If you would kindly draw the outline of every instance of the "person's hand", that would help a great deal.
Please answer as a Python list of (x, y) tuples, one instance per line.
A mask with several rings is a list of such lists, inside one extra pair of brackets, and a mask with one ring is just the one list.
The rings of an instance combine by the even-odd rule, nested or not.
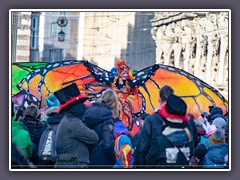
[(87, 61), (85, 60), (81, 61), (83, 62), (84, 66), (89, 67), (90, 65), (91, 64)]
[(154, 64), (151, 69), (151, 73), (154, 75), (156, 71), (159, 67), (159, 64)]
[(86, 68), (90, 71), (92, 67), (90, 62), (89, 62), (85, 60), (82, 61), (85, 67), (88, 67)]

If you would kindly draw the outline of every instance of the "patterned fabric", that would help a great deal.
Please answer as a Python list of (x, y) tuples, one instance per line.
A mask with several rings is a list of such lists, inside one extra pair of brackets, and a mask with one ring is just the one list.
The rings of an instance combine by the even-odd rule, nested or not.
[(133, 163), (134, 159), (132, 155), (133, 154), (133, 150), (132, 145), (130, 138), (126, 135), (119, 135), (115, 140), (115, 152), (116, 158), (117, 160), (115, 166), (114, 164), (114, 168), (133, 168)]
[[(70, 60), (68, 61), (62, 61), (38, 65), (37, 63), (33, 65), (29, 71), (26, 71), (22, 63), (13, 63), (12, 67), (14, 70), (14, 76), (12, 79), (12, 83), (13, 95), (17, 95), (21, 91), (23, 98), (23, 104), (35, 103), (40, 108), (45, 108), (45, 99), (53, 92), (74, 82), (76, 83), (81, 93), (93, 98), (99, 97), (105, 89), (109, 88), (113, 82), (114, 76), (108, 76), (109, 72), (89, 62), (85, 61)], [(223, 110), (223, 114), (227, 113), (228, 106), (228, 102), (216, 89), (194, 76), (178, 68), (160, 64), (155, 64), (155, 65), (147, 67), (139, 71), (134, 74), (134, 79), (127, 82), (131, 89), (137, 87), (139, 91), (135, 91), (139, 95), (139, 100), (136, 100), (135, 93), (130, 93), (127, 99), (129, 100), (134, 108), (134, 115), (137, 116), (146, 113), (150, 114), (153, 113), (155, 108), (159, 106), (158, 97), (159, 99), (159, 89), (165, 85), (171, 86), (177, 96), (180, 96), (186, 103), (188, 108), (187, 113), (193, 114), (195, 120), (200, 116), (202, 112), (208, 112), (210, 106), (218, 106)]]

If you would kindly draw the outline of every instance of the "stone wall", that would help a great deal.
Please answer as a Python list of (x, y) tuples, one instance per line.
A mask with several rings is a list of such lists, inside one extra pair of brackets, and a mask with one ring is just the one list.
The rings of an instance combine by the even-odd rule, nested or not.
[(157, 46), (156, 51), (156, 62), (177, 67), (186, 71), (194, 75), (221, 91), (222, 94), (228, 99), (228, 63), (229, 62), (228, 55), (229, 50), (228, 47), (228, 34), (229, 30), (228, 26), (229, 22), (229, 12), (156, 12), (152, 24), (153, 27), (152, 32), (153, 39), (155, 40)]

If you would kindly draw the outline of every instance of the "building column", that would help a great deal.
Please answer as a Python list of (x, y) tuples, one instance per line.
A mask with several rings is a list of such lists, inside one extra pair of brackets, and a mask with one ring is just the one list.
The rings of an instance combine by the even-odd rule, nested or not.
[(223, 77), (224, 71), (224, 65), (226, 53), (228, 46), (228, 38), (227, 34), (220, 34), (221, 41), (220, 54), (220, 60), (219, 64), (218, 77), (218, 84), (223, 84), (224, 82), (223, 78), (224, 76)]
[(184, 70), (188, 72), (189, 70), (189, 62), (190, 48), (189, 42), (187, 38), (183, 38), (183, 42), (182, 40), (183, 45), (185, 45), (185, 46), (184, 50), (185, 48), (184, 59)]
[(169, 43), (165, 44), (164, 45), (164, 63), (165, 65), (169, 65), (170, 63), (171, 54), (173, 50), (171, 47), (171, 44)]
[(156, 52), (156, 62), (157, 64), (161, 64), (162, 63), (161, 60), (162, 55), (163, 51), (162, 47), (160, 47), (157, 43)]
[(194, 70), (194, 74), (197, 78), (198, 77), (200, 76), (200, 67), (199, 69), (200, 65), (201, 51), (202, 46), (201, 48), (201, 35), (197, 35), (196, 40), (196, 55), (195, 59), (196, 57), (195, 63)]
[(77, 60), (83, 60), (84, 56), (84, 37), (85, 21), (85, 12), (79, 12), (78, 21), (78, 31), (77, 36), (78, 34), (77, 40), (78, 38), (77, 45)]
[(178, 43), (174, 43), (176, 44), (173, 44), (174, 56), (174, 66), (178, 68), (179, 68), (180, 65), (180, 61), (182, 49), (182, 45)]
[(211, 81), (211, 77), (212, 69), (211, 67), (213, 55), (213, 46), (214, 34), (210, 34), (209, 36), (208, 34), (208, 45), (207, 49), (208, 51), (207, 56), (206, 71), (206, 81), (209, 85)]

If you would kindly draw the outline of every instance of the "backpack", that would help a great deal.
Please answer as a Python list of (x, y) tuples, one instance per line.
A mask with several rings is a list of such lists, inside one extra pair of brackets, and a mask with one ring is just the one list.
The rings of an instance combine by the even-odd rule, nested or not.
[[(172, 162), (170, 163), (174, 163), (174, 167), (178, 168), (182, 168), (189, 167), (190, 163), (190, 158), (189, 160), (190, 152), (190, 148), (188, 147), (182, 147), (180, 148), (172, 145), (172, 144), (167, 138), (164, 134), (163, 136), (171, 145), (172, 146), (173, 146), (175, 151), (177, 151), (176, 159)], [(174, 149), (172, 148), (166, 148), (169, 149)]]
[(56, 140), (56, 131), (53, 127), (49, 126), (43, 133), (40, 139), (38, 149), (38, 155), (41, 160), (43, 163), (44, 164), (50, 164), (54, 165), (57, 157), (56, 146), (55, 142)]
[(183, 167), (189, 166), (189, 162), (186, 157), (185, 155), (179, 147), (179, 151), (177, 155), (176, 165), (179, 165)]
[[(133, 151), (131, 138), (128, 135), (122, 134), (121, 135), (116, 137), (114, 144), (115, 155), (116, 157), (116, 162), (113, 168), (133, 168), (134, 157), (133, 156)], [(127, 158), (126, 160), (123, 156), (122, 158), (122, 154), (123, 148), (126, 146), (130, 146), (131, 150), (126, 154)], [(120, 144), (120, 138), (122, 142)], [(124, 145), (123, 143), (124, 141)], [(122, 147), (119, 147), (120, 146)]]

